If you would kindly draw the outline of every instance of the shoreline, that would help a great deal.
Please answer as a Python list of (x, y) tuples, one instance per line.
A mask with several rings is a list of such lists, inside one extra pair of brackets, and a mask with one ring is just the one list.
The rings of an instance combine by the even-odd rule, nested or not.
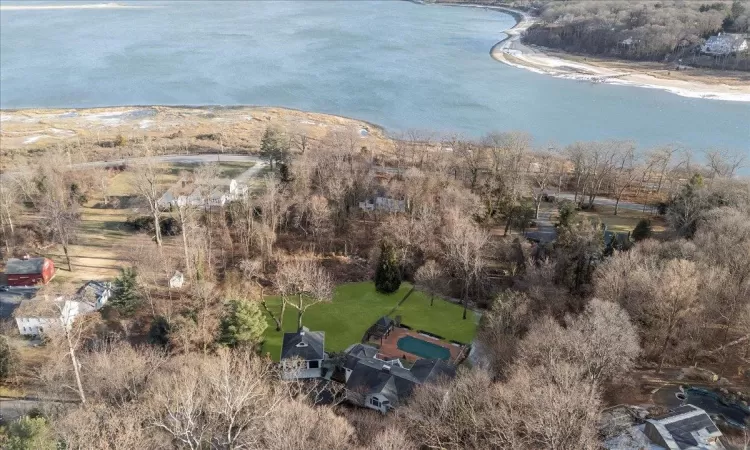
[(512, 16), (516, 21), (515, 26), (503, 31), (507, 36), (495, 44), (490, 50), (490, 56), (497, 61), (510, 66), (553, 77), (572, 80), (661, 90), (684, 97), (739, 102), (750, 102), (750, 82), (746, 85), (731, 85), (719, 82), (713, 83), (693, 80), (660, 78), (635, 67), (613, 68), (617, 64), (629, 64), (629, 60), (614, 63), (591, 57), (596, 63), (576, 61), (576, 55), (570, 55), (550, 49), (532, 46), (521, 43), (521, 33), (537, 22), (533, 16), (523, 11), (501, 6), (473, 4), (438, 3), (442, 5), (482, 8), (502, 12)]

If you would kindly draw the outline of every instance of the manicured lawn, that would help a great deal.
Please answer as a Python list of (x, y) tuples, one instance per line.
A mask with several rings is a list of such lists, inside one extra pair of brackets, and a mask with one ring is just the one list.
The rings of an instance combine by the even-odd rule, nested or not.
[(440, 336), (448, 340), (453, 340), (468, 344), (474, 339), (477, 323), (477, 319), (473, 311), (467, 311), (467, 320), (462, 320), (463, 307), (461, 306), (435, 297), (433, 306), (430, 306), (430, 295), (420, 291), (415, 291), (399, 308), (393, 315), (402, 315), (402, 322), (415, 330), (423, 330)]
[[(396, 293), (387, 295), (376, 292), (373, 282), (343, 284), (337, 287), (331, 303), (320, 304), (310, 307), (303, 317), (303, 325), (314, 331), (324, 331), (326, 335), (326, 351), (333, 352), (342, 351), (352, 344), (360, 342), (366, 330), (380, 317), (390, 312), (412, 287), (405, 282)], [(429, 297), (421, 292), (415, 291), (399, 309), (394, 312), (391, 316), (402, 315), (402, 322), (415, 329), (424, 330), (451, 339), (467, 343), (473, 339), (476, 327), (476, 320), (471, 310), (466, 321), (461, 320), (461, 307), (436, 298), (434, 306), (429, 307)], [(262, 350), (263, 354), (269, 353), (274, 360), (279, 359), (282, 337), (282, 333), (275, 330), (275, 324), (269, 316), (265, 340)], [(296, 309), (287, 307), (283, 324), (285, 331), (296, 331), (297, 317)], [(276, 313), (280, 310), (280, 298), (271, 297), (266, 300), (269, 308)]]

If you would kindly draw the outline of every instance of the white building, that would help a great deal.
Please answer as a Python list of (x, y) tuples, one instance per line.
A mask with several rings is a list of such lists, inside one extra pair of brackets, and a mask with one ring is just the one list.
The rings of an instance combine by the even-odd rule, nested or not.
[(715, 36), (711, 36), (701, 47), (701, 51), (706, 54), (719, 56), (742, 52), (748, 50), (748, 43), (746, 38), (740, 34), (721, 33)]
[(319, 378), (323, 376), (323, 362), (327, 357), (324, 350), (325, 335), (324, 332), (312, 332), (303, 327), (302, 331), (295, 333), (284, 333), (280, 358), (282, 370), (282, 379), (286, 380), (301, 379)]
[(27, 336), (39, 336), (53, 328), (64, 326), (69, 330), (77, 316), (101, 309), (108, 301), (112, 293), (111, 282), (89, 281), (80, 288), (74, 296), (68, 299), (62, 296), (51, 297), (45, 296), (38, 296), (31, 299), (23, 300), (14, 312), (16, 323), (20, 334)]
[(15, 320), (20, 334), (26, 336), (39, 336), (52, 329), (64, 326), (69, 330), (74, 320), (78, 315), (87, 313), (96, 310), (90, 303), (66, 299), (61, 296), (54, 299), (38, 298), (23, 300), (14, 313)]
[(157, 200), (157, 205), (162, 208), (168, 208), (176, 206), (211, 207), (222, 206), (228, 202), (239, 199), (247, 195), (249, 189), (247, 185), (235, 179), (228, 180), (224, 179), (209, 180), (200, 184), (193, 183), (186, 180), (182, 179), (165, 192), (159, 200)]

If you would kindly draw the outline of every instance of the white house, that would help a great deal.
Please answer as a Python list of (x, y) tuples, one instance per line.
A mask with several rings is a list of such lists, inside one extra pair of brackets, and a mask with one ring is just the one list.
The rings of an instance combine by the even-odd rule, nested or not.
[(391, 213), (406, 212), (406, 202), (403, 200), (398, 200), (386, 197), (379, 196), (374, 198), (374, 201), (369, 200), (359, 203), (359, 209), (366, 211), (372, 211), (377, 210)]
[(742, 34), (720, 33), (718, 35), (710, 37), (701, 47), (701, 51), (706, 54), (719, 56), (742, 52), (748, 50), (748, 43), (746, 38)]
[(14, 316), (18, 327), (19, 333), (26, 336), (36, 336), (41, 335), (54, 328), (63, 326), (70, 329), (74, 320), (78, 315), (87, 313), (95, 310), (94, 306), (87, 302), (65, 299), (61, 296), (53, 299), (43, 298), (36, 298), (23, 300), (14, 312)]
[(157, 205), (162, 208), (167, 208), (175, 206), (183, 206), (188, 205), (196, 207), (206, 207), (223, 206), (226, 202), (239, 199), (246, 195), (249, 190), (248, 186), (235, 179), (228, 180), (222, 179), (208, 180), (199, 184), (191, 182), (185, 179), (181, 179), (161, 196), (157, 201)]
[(327, 356), (324, 351), (325, 332), (312, 332), (303, 327), (302, 331), (294, 333), (284, 333), (281, 351), (280, 359), (282, 370), (282, 379), (287, 380), (300, 379), (319, 378), (323, 376), (322, 365)]

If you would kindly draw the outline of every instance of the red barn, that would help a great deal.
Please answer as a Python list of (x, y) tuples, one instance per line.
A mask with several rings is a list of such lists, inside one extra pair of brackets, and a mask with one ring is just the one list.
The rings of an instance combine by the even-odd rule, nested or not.
[(5, 271), (7, 278), (7, 284), (10, 286), (29, 286), (39, 284), (46, 284), (53, 276), (55, 272), (54, 264), (52, 260), (43, 257), (33, 258), (26, 257), (21, 259), (12, 258), (7, 261)]

